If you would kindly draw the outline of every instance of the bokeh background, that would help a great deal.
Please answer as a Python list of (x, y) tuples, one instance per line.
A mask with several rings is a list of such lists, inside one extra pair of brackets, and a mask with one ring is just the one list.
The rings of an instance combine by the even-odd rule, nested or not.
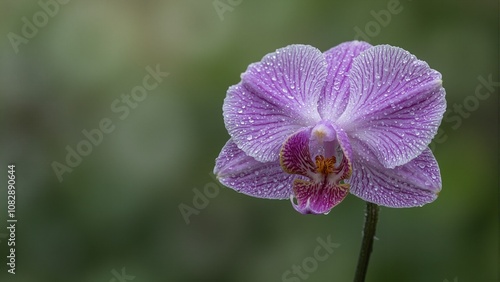
[[(0, 281), (120, 281), (116, 273), (126, 273), (128, 281), (282, 281), (282, 274), (313, 254), (318, 238), (329, 238), (340, 246), (308, 276), (307, 281), (352, 281), (360, 244), (365, 203), (351, 195), (327, 216), (303, 216), (295, 212), (288, 201), (273, 201), (251, 198), (218, 186), (211, 175), (215, 159), (228, 137), (222, 118), (222, 104), (227, 88), (239, 81), (239, 76), (249, 64), (260, 60), (265, 54), (292, 43), (310, 44), (324, 50), (356, 37), (356, 27), (362, 30), (371, 25), (367, 39), (373, 44), (391, 44), (408, 50), (442, 73), (451, 119), (443, 121), (439, 141), (432, 145), (442, 171), (443, 190), (435, 202), (421, 208), (407, 209), (382, 208), (375, 245), (367, 281), (498, 281), (498, 200), (499, 178), (498, 155), (498, 84), (480, 93), (491, 93), (487, 99), (472, 101), (481, 77), (499, 82), (499, 1), (423, 1), (399, 0), (397, 15), (393, 13), (387, 23), (377, 23), (375, 15), (396, 1), (219, 0), (219, 5), (229, 5), (230, 9), (219, 15), (212, 0), (130, 1), (117, 0), (87, 1), (74, 0), (58, 5), (58, 11), (31, 37), (14, 49), (9, 39), (10, 32), (21, 36), (25, 18), (32, 23), (35, 14), (43, 10), (37, 1), (1, 0), (0, 5), (0, 182), (0, 234), (6, 234), (7, 163), (16, 163), (17, 189), (17, 264), (15, 276), (7, 273), (7, 239), (0, 237)], [(84, 137), (81, 131), (97, 128), (103, 118), (111, 119), (115, 127), (72, 172), (63, 174), (63, 181), (59, 182), (51, 166), (54, 161), (65, 163), (66, 145), (74, 148)], [(142, 82), (147, 66), (157, 66), (170, 75), (122, 120), (109, 106)], [(179, 207), (193, 206), (196, 192), (211, 191), (212, 198), (186, 220)], [(452, 106), (470, 103), (464, 115), (459, 113)]]

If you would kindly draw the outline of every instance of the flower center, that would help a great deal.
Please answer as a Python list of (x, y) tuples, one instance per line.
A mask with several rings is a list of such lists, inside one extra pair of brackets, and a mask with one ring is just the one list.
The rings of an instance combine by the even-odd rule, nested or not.
[[(343, 181), (351, 177), (352, 167), (348, 157), (349, 150), (343, 151), (339, 140), (332, 137), (325, 138), (326, 130), (315, 130), (305, 129), (290, 136), (282, 146), (280, 153), (280, 164), (284, 171), (290, 174), (294, 174), (302, 176), (294, 179), (293, 184), (293, 192), (291, 195), (292, 204), (297, 211), (303, 213), (326, 214), (346, 197), (349, 192), (350, 184)], [(345, 140), (345, 136), (339, 135), (343, 140)], [(311, 147), (315, 153), (311, 154)], [(321, 124), (325, 129), (327, 127)], [(330, 135), (334, 136), (332, 131)]]
[(334, 172), (334, 166), (336, 162), (336, 159), (334, 155), (330, 158), (326, 158), (322, 155), (318, 155), (315, 157), (316, 167), (316, 172), (325, 175), (325, 176), (329, 174)]

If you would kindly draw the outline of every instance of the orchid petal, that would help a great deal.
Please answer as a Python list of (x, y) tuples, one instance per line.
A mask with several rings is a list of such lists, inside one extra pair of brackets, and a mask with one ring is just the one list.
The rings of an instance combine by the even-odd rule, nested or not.
[(348, 76), (354, 58), (358, 56), (361, 52), (371, 47), (369, 43), (357, 41), (352, 41), (343, 43), (332, 48), (324, 53), (325, 58), (328, 64), (326, 82), (319, 100), (318, 109), (320, 114), (323, 119), (334, 121), (343, 113), (349, 100), (350, 86)]
[(223, 148), (220, 154), (216, 160), (216, 164), (214, 172), (220, 182), (226, 186), (231, 188), (241, 193), (255, 197), (273, 199), (288, 199), (291, 193), (294, 176), (286, 173), (282, 170), (278, 161), (262, 163), (247, 155), (243, 151), (239, 149), (233, 141), (229, 140)]
[(287, 137), (300, 128), (320, 120), (319, 114), (317, 110), (317, 103), (325, 81), (326, 73), (326, 62), (321, 52), (312, 46), (300, 45), (291, 45), (265, 56), (261, 62), (251, 64), (242, 76), (242, 82), (228, 90), (223, 109), (226, 128), (234, 141), (245, 153), (259, 161), (273, 161), (278, 159), (280, 147)]
[(419, 155), (428, 145), (436, 133), (442, 119), (446, 107), (445, 94), (440, 73), (432, 69), (424, 62), (419, 60), (408, 52), (400, 48), (384, 45), (380, 45), (368, 49), (355, 58), (349, 75), (351, 91), (348, 106), (337, 122), (351, 137), (359, 140), (367, 145), (375, 154), (380, 162), (387, 168), (393, 168), (406, 163)]
[(328, 182), (320, 182), (316, 183), (307, 181), (300, 179), (296, 179), (293, 185), (293, 189), (297, 204), (293, 203), (293, 198), (292, 201), (293, 207), (299, 212), (303, 214), (328, 214), (332, 208), (339, 204), (349, 193), (349, 189), (347, 184), (335, 184)]
[(347, 181), (351, 186), (350, 192), (366, 201), (380, 205), (390, 207), (399, 208), (421, 206), (435, 200), (441, 188), (441, 178), (438, 165), (431, 151), (427, 148), (416, 158), (404, 165), (391, 169), (387, 169), (380, 164), (375, 156), (371, 158), (358, 156), (353, 164), (354, 170), (352, 177)]
[(338, 129), (336, 130), (337, 134), (337, 139), (339, 143), (340, 147), (342, 151), (343, 158), (341, 161), (343, 162), (342, 167), (344, 168), (341, 175), (340, 176), (341, 179), (345, 179), (349, 178), (352, 174), (352, 170), (353, 150), (349, 138), (343, 129)]
[(311, 137), (309, 129), (305, 129), (294, 134), (287, 139), (284, 143), (280, 152), (280, 164), (284, 171), (290, 174), (296, 174), (310, 177), (314, 177), (313, 173), (316, 169), (315, 163), (311, 160), (310, 145), (310, 137)]

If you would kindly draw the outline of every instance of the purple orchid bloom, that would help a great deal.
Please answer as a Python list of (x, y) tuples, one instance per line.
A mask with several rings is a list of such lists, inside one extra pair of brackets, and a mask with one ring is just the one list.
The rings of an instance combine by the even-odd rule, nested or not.
[(241, 82), (229, 88), (223, 106), (224, 121), (230, 137), (216, 161), (214, 172), (221, 183), (239, 192), (256, 197), (272, 199), (290, 199), (294, 208), (302, 214), (326, 214), (346, 197), (349, 192), (366, 201), (388, 207), (416, 207), (434, 201), (441, 189), (441, 178), (438, 165), (428, 146), (437, 131), (446, 108), (445, 94), (440, 73), (430, 68), (427, 64), (401, 48), (385, 45), (372, 46), (365, 42), (353, 41), (341, 44), (323, 53), (309, 45), (290, 45), (266, 56), (259, 62), (251, 64), (241, 76)]

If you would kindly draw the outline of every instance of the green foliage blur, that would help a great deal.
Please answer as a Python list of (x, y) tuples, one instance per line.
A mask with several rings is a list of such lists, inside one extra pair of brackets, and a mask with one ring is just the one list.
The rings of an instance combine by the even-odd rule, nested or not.
[[(127, 281), (205, 281), (228, 282), (283, 281), (282, 274), (310, 258), (318, 245), (317, 238), (329, 238), (340, 246), (304, 278), (289, 281), (352, 281), (360, 245), (365, 203), (351, 195), (327, 216), (304, 216), (295, 212), (288, 201), (272, 201), (248, 197), (218, 185), (211, 175), (215, 159), (228, 137), (222, 118), (222, 104), (228, 87), (239, 82), (241, 74), (250, 63), (258, 61), (267, 53), (293, 43), (309, 44), (325, 51), (341, 42), (364, 38), (372, 44), (387, 44), (403, 47), (442, 73), (449, 111), (433, 148), (441, 168), (443, 188), (437, 201), (421, 208), (405, 209), (382, 208), (367, 281), (498, 281), (498, 200), (499, 176), (498, 157), (499, 1), (445, 0), (310, 1), (298, 0), (217, 0), (218, 13), (213, 0), (63, 1), (48, 8), (53, 13), (45, 19), (39, 1), (0, 1), (0, 262), (0, 281), (44, 282), (121, 281), (118, 277), (125, 273)], [(111, 120), (114, 130), (103, 137), (71, 172), (64, 172), (59, 182), (52, 163), (66, 164), (67, 147), (74, 149), (85, 137), (81, 131), (97, 129), (104, 118)], [(7, 273), (7, 234), (7, 164), (16, 164), (16, 275)], [(143, 82), (149, 66), (170, 74), (132, 107), (120, 100)], [(128, 114), (112, 110), (113, 103), (128, 107)], [(381, 14), (397, 3), (397, 13)], [(211, 197), (205, 203), (199, 195), (207, 190)], [(479, 87), (487, 79), (495, 81), (494, 86)], [(37, 21), (36, 32), (23, 26)], [(188, 205), (192, 214), (182, 216)], [(31, 37), (23, 37), (23, 28)]]

